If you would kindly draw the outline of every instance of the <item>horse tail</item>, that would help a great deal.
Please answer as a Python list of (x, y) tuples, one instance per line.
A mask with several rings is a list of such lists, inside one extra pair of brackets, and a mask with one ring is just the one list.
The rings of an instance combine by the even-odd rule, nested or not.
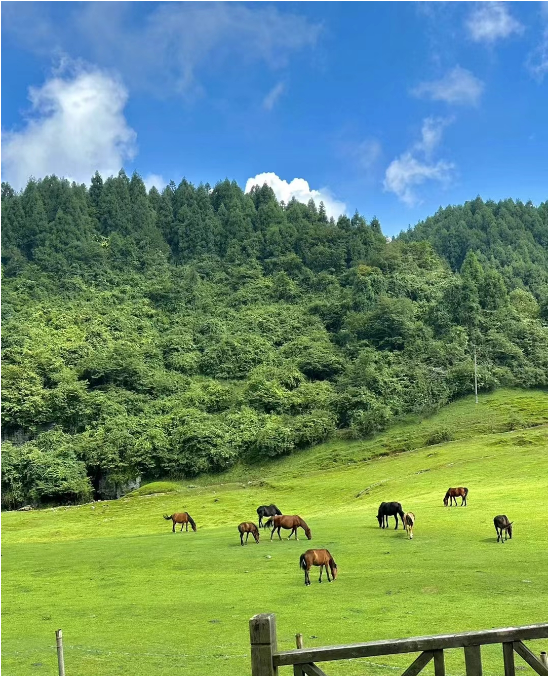
[(468, 493), (468, 488), (464, 487), (464, 496), (467, 497)]
[(171, 520), (173, 515), (167, 516), (169, 515), (163, 515), (163, 518), (167, 520)]
[(193, 530), (194, 531), (196, 531), (196, 525), (194, 521), (191, 516), (187, 513), (188, 522), (190, 523)]
[(304, 570), (306, 570), (307, 565), (306, 564), (306, 557), (304, 553), (300, 556), (300, 558), (299, 567)]
[(268, 518), (266, 522), (264, 522), (263, 526), (265, 529), (273, 525), (273, 521), (272, 518)]

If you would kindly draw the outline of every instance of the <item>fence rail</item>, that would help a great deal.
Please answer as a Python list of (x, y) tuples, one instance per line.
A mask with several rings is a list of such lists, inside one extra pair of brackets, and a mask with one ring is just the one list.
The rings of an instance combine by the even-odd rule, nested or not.
[(421, 653), (406, 670), (402, 676), (416, 676), (433, 659), (435, 676), (445, 676), (444, 649), (464, 648), (466, 676), (482, 676), (481, 645), (502, 643), (505, 676), (515, 676), (514, 656), (516, 652), (539, 676), (548, 676), (548, 667), (525, 646), (523, 640), (548, 639), (548, 623), (525, 626), (403, 639), (377, 641), (345, 645), (278, 651), (275, 614), (259, 614), (250, 619), (252, 676), (277, 676), (279, 667), (293, 666), (294, 675), (327, 676), (315, 663), (320, 662), (372, 657), (394, 654)]

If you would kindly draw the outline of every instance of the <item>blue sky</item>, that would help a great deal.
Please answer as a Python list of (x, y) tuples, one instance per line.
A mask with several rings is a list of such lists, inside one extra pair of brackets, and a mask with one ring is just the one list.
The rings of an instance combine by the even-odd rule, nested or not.
[(368, 219), (377, 214), (386, 234), (394, 234), (446, 205), (481, 196), (485, 199), (513, 198), (538, 203), (548, 198), (548, 2), (450, 2), (116, 3), (2, 2), (2, 178), (20, 189), (31, 174), (37, 177), (52, 173), (87, 183), (96, 168), (104, 175), (136, 169), (148, 183), (160, 187), (172, 179), (214, 183), (229, 176), (244, 188), (264, 173), (280, 199), (324, 199), (330, 213), (359, 211)]

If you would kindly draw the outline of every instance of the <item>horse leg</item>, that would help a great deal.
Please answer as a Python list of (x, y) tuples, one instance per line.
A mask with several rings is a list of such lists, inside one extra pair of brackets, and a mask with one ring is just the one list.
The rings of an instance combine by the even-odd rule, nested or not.
[(241, 544), (242, 546), (244, 545), (243, 538), (243, 533), (240, 533)]
[(274, 532), (275, 530), (275, 529), (273, 526), (271, 533), (271, 540), (272, 542)]
[(322, 583), (323, 563), (322, 565), (321, 563), (320, 568), (319, 583)]
[(295, 527), (294, 530), (295, 536), (295, 538), (298, 542), (298, 527)]
[(278, 527), (277, 532), (278, 530), (278, 534), (279, 540), (282, 540), (280, 532), (281, 531), (281, 527), (282, 526)]
[(331, 582), (331, 580), (329, 572), (329, 568), (328, 564), (325, 564), (325, 568), (328, 580), (328, 582)]
[(310, 584), (309, 571), (309, 567), (307, 562), (305, 570), (305, 586), (309, 586)]
[(175, 521), (173, 521), (173, 525), (172, 530), (173, 534), (175, 531)]
[(393, 515), (395, 516), (395, 523), (396, 521), (395, 529), (398, 529), (398, 516), (397, 514)]

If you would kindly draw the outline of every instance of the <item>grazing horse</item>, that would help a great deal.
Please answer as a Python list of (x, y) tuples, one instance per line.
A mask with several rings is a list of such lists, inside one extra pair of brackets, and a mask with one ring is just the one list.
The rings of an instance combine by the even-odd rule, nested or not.
[(281, 541), (280, 528), (291, 530), (291, 532), (288, 538), (289, 540), (294, 533), (296, 541), (298, 540), (297, 531), (299, 527), (303, 528), (308, 539), (311, 540), (311, 533), (310, 529), (301, 517), (296, 515), (276, 515), (269, 518), (265, 524), (265, 527), (272, 527), (271, 537), (271, 541), (273, 537), (274, 531), (277, 530), (279, 538)]
[(265, 505), (259, 507), (256, 509), (259, 519), (259, 528), (263, 526), (263, 518), (278, 515), (282, 515), (282, 512), (273, 504), (267, 506)]
[(497, 534), (497, 542), (503, 542), (503, 532), (505, 536), (504, 539), (507, 540), (508, 538), (512, 539), (512, 526), (513, 522), (510, 522), (506, 515), (499, 515), (494, 518), (494, 524)]
[(244, 522), (238, 525), (238, 530), (240, 534), (241, 543), (242, 547), (244, 544), (244, 532), (246, 535), (246, 539), (246, 544), (250, 533), (252, 534), (257, 544), (259, 543), (259, 531), (257, 527), (254, 523), (250, 522)]
[(166, 515), (163, 515), (163, 518), (167, 520), (172, 520), (173, 524), (172, 532), (175, 532), (175, 525), (179, 523), (181, 524), (181, 533), (185, 524), (186, 524), (186, 531), (188, 531), (188, 524), (190, 523), (193, 531), (196, 531), (196, 525), (194, 521), (190, 515), (186, 512), (182, 513), (175, 513), (170, 516)]
[(320, 567), (320, 572), (319, 583), (322, 583), (322, 577), (324, 566), (327, 574), (328, 582), (331, 582), (328, 566), (331, 569), (332, 579), (335, 580), (337, 576), (337, 566), (329, 551), (325, 549), (312, 549), (308, 550), (300, 556), (300, 568), (305, 571), (305, 587), (310, 585), (309, 571), (312, 565)]
[(404, 530), (408, 533), (409, 539), (413, 539), (413, 529), (415, 522), (415, 515), (411, 512), (406, 512), (403, 519)]
[(389, 516), (394, 516), (396, 522), (395, 529), (398, 529), (398, 514), (401, 519), (403, 524), (404, 514), (401, 504), (398, 502), (382, 502), (379, 507), (377, 517), (379, 523), (379, 527), (384, 528), (389, 526), (388, 519)]
[(444, 506), (452, 506), (453, 499), (456, 507), (457, 505), (457, 497), (461, 497), (461, 506), (466, 506), (467, 502), (468, 488), (464, 487), (458, 487), (456, 488), (449, 488), (446, 493), (444, 499)]

